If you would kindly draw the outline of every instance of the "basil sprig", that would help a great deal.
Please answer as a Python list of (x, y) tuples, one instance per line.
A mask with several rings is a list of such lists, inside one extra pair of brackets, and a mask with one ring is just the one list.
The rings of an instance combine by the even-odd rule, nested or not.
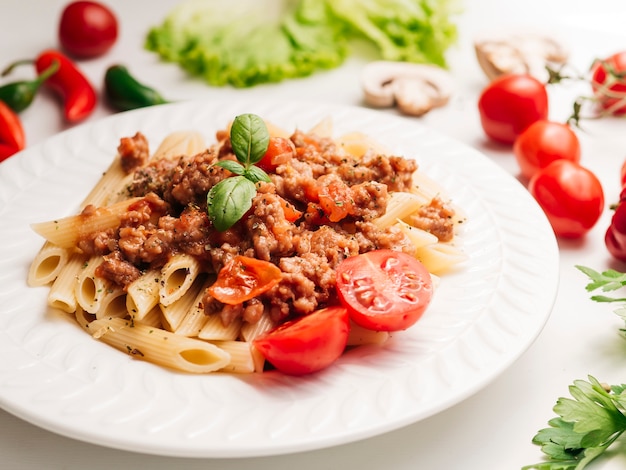
[(259, 167), (255, 166), (263, 157), (268, 150), (270, 136), (264, 121), (258, 116), (254, 114), (244, 114), (236, 117), (232, 124), (230, 134), (231, 146), (238, 161), (226, 160), (218, 161), (215, 165), (224, 168), (235, 175), (221, 181), (210, 189), (207, 195), (207, 212), (215, 228), (219, 231), (225, 231), (234, 225), (251, 207), (253, 198), (256, 194), (256, 182), (271, 182), (269, 176)]

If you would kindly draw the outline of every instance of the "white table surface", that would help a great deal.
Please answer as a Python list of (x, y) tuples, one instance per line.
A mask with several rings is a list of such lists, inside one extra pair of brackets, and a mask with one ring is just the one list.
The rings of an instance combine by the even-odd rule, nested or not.
[[(324, 468), (395, 469), (515, 469), (543, 458), (540, 449), (531, 443), (532, 436), (553, 417), (552, 407), (559, 396), (568, 396), (567, 388), (575, 379), (584, 379), (590, 374), (607, 383), (626, 383), (626, 342), (617, 335), (622, 323), (612, 312), (612, 306), (592, 303), (584, 289), (586, 280), (573, 266), (580, 263), (601, 270), (609, 267), (626, 268), (611, 261), (602, 241), (611, 216), (608, 205), (618, 199), (618, 170), (626, 155), (626, 121), (609, 119), (587, 123), (585, 132), (579, 132), (583, 150), (582, 163), (596, 173), (603, 182), (608, 203), (601, 220), (583, 240), (559, 242), (561, 257), (561, 282), (553, 312), (539, 338), (509, 369), (469, 399), (424, 421), (360, 442), (296, 454), (249, 459), (185, 459), (137, 454), (80, 442), (43, 430), (0, 410), (0, 469), (173, 469), (320, 469)], [(571, 50), (571, 63), (583, 71), (594, 59), (626, 48), (626, 30), (623, 26), (626, 4), (623, 0), (465, 0), (459, 20), (460, 42), (448, 54), (458, 89), (449, 105), (416, 120), (482, 151), (514, 175), (518, 172), (511, 150), (488, 143), (480, 128), (476, 106), (477, 98), (486, 81), (475, 60), (471, 39), (481, 31), (496, 28), (514, 28), (549, 31), (561, 38)], [(106, 68), (113, 63), (125, 63), (136, 77), (173, 100), (218, 96), (262, 96), (279, 100), (302, 99), (362, 106), (359, 72), (366, 59), (357, 55), (338, 69), (303, 79), (245, 90), (211, 88), (184, 75), (177, 67), (160, 63), (156, 56), (141, 48), (147, 28), (160, 22), (175, 3), (171, 0), (107, 0), (120, 19), (120, 39), (106, 56), (81, 63), (81, 67), (99, 88)], [(1, 0), (0, 5), (0, 67), (18, 59), (33, 57), (43, 48), (57, 46), (56, 28), (64, 0)], [(22, 116), (29, 146), (64, 130), (57, 103), (43, 93)], [(579, 84), (550, 88), (551, 118), (563, 120), (570, 114), (572, 100), (580, 91)], [(626, 454), (613, 454), (589, 466), (590, 470), (626, 468)], [(102, 105), (88, 120), (94, 121), (110, 113)], [(28, 77), (27, 68), (10, 78)]]

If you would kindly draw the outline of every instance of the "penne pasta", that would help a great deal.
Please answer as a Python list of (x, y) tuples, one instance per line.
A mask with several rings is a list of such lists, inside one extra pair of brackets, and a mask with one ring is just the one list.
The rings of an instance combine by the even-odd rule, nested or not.
[(78, 274), (75, 289), (76, 302), (88, 313), (95, 313), (100, 310), (102, 299), (107, 292), (112, 288), (111, 283), (95, 275), (96, 269), (100, 263), (101, 259), (99, 256), (94, 256), (84, 261), (81, 271)]
[(141, 277), (134, 281), (127, 287), (126, 308), (130, 315), (136, 320), (142, 320), (159, 302), (159, 286), (161, 277), (160, 270), (156, 269), (147, 270)]
[(407, 236), (411, 240), (417, 251), (417, 249), (427, 245), (430, 245), (438, 243), (438, 238), (434, 235), (430, 233), (413, 226), (403, 221), (399, 220), (398, 219), (397, 224), (400, 228)]
[(417, 194), (406, 192), (394, 192), (389, 195), (386, 212), (381, 216), (373, 220), (373, 223), (381, 229), (389, 228), (396, 223), (398, 219), (404, 219), (424, 205), (428, 203), (430, 200)]
[(218, 341), (213, 344), (227, 352), (230, 356), (230, 360), (228, 364), (221, 369), (221, 371), (235, 373), (251, 373), (256, 371), (256, 364), (252, 344), (245, 342), (232, 340), (234, 341)]
[(229, 325), (224, 326), (220, 314), (213, 314), (208, 316), (205, 315), (204, 321), (199, 332), (196, 335), (201, 339), (215, 341), (220, 340), (224, 341), (229, 340), (234, 341), (239, 337), (242, 327), (243, 322), (238, 318), (234, 319)]
[(109, 205), (115, 199), (119, 199), (120, 191), (129, 175), (122, 168), (120, 155), (116, 155), (109, 167), (103, 174), (100, 179), (83, 201), (81, 207), (83, 208), (88, 205), (101, 206)]
[[(265, 356), (253, 346), (256, 339), (288, 321), (345, 300), (335, 291), (336, 271), (345, 257), (376, 248), (409, 251), (426, 266), (435, 284), (439, 281), (438, 275), (468, 258), (455, 243), (450, 217), (459, 223), (464, 220), (463, 212), (450, 209), (442, 187), (398, 156), (390, 156), (380, 144), (361, 132), (350, 132), (332, 140), (333, 122), (330, 117), (320, 121), (307, 133), (289, 131), (269, 123), (257, 138), (270, 140), (277, 137), (292, 138), (288, 149), (275, 145), (261, 156), (267, 159), (269, 180), (255, 186), (250, 206), (242, 216), (229, 208), (238, 198), (229, 184), (217, 186), (233, 175), (245, 179), (253, 173), (240, 175), (233, 159), (240, 159), (240, 144), (248, 140), (238, 121), (230, 143), (222, 129), (216, 133), (218, 142), (207, 148), (201, 133), (186, 130), (171, 132), (160, 143), (148, 164), (135, 173), (130, 167), (145, 160), (146, 142), (141, 134), (141, 146), (122, 141), (118, 154), (83, 202), (80, 214), (33, 224), (32, 229), (46, 240), (30, 265), (27, 283), (32, 286), (50, 284), (48, 305), (74, 315), (75, 320), (90, 336), (138, 359), (187, 373), (227, 372), (232, 373), (262, 372), (266, 366)], [(374, 331), (352, 324), (347, 343), (351, 347), (382, 344), (391, 336), (388, 332)], [(382, 185), (391, 181), (397, 190), (364, 196), (351, 187), (374, 173)], [(383, 215), (373, 220), (361, 212), (336, 210), (363, 201), (366, 208), (387, 209)], [(216, 270), (238, 255), (250, 263), (219, 271), (221, 289), (207, 290), (216, 280)], [(217, 222), (220, 216), (239, 217), (224, 231)], [(326, 175), (342, 179), (335, 186), (329, 185)], [(204, 304), (212, 310), (223, 310), (207, 315)], [(258, 118), (249, 120), (261, 129)], [(372, 157), (379, 166), (372, 172)], [(384, 252), (392, 261), (397, 254)], [(419, 265), (404, 253), (405, 260)], [(294, 204), (298, 211), (286, 210)], [(405, 276), (396, 269), (393, 275)]]
[(455, 266), (469, 258), (461, 249), (454, 245), (442, 243), (437, 244), (427, 245), (422, 247), (417, 250), (416, 256), (425, 266), (431, 273), (439, 274)]
[(162, 302), (158, 303), (162, 313), (162, 318), (166, 329), (173, 332), (177, 332), (190, 311), (200, 302), (205, 285), (205, 279), (203, 277), (195, 279), (190, 288), (186, 289), (183, 295), (175, 301), (171, 303), (165, 304)]
[(251, 342), (256, 338), (262, 334), (276, 327), (276, 323), (272, 320), (267, 312), (264, 312), (261, 317), (257, 322), (253, 324), (249, 323), (244, 323), (241, 328), (241, 337), (244, 341)]
[(32, 287), (45, 285), (54, 281), (67, 263), (70, 257), (70, 252), (67, 248), (63, 248), (49, 242), (45, 242), (33, 260), (30, 266), (27, 278), (28, 285)]
[(201, 272), (201, 267), (199, 261), (190, 255), (180, 253), (175, 255), (165, 264), (161, 270), (161, 275), (159, 285), (159, 301), (163, 306), (167, 306), (175, 302), (183, 296), (191, 286)]
[(205, 150), (206, 147), (203, 136), (199, 132), (182, 130), (184, 131), (176, 131), (171, 133), (165, 137), (157, 148), (152, 157), (154, 160), (163, 159), (172, 160), (184, 155), (194, 155)]
[(48, 296), (48, 305), (54, 308), (57, 308), (68, 313), (74, 312), (78, 306), (76, 299), (75, 291), (78, 275), (84, 267), (86, 261), (86, 257), (79, 253), (75, 253), (70, 258), (68, 262), (63, 268), (54, 282), (51, 287)]
[(389, 333), (385, 331), (376, 331), (364, 328), (351, 321), (350, 332), (348, 338), (347, 346), (358, 346), (368, 344), (382, 344), (389, 339)]
[(110, 205), (112, 206), (100, 207), (93, 211), (87, 214), (79, 214), (55, 220), (32, 224), (32, 229), (47, 240), (61, 247), (68, 248), (74, 248), (81, 237), (94, 232), (103, 231), (107, 229), (116, 229), (119, 225), (121, 217), (131, 205), (142, 198), (133, 198)]
[(144, 360), (166, 367), (181, 371), (193, 373), (206, 373), (216, 371), (228, 366), (231, 360), (229, 353), (211, 343), (178, 335), (165, 330), (143, 325), (119, 318), (93, 320), (89, 325), (89, 330), (93, 337), (106, 343), (136, 358)]
[(97, 319), (106, 318), (123, 318), (127, 316), (128, 312), (126, 308), (126, 293), (119, 287), (110, 286), (103, 294), (99, 303), (99, 307), (95, 314)]

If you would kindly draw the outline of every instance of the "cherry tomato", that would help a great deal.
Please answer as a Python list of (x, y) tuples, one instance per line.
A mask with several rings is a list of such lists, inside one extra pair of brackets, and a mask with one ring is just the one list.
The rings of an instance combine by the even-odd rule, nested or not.
[(622, 188), (626, 186), (626, 160), (624, 160), (620, 169), (620, 180), (621, 186)]
[(292, 141), (286, 138), (278, 137), (271, 137), (269, 141), (268, 148), (264, 156), (257, 164), (260, 167), (267, 172), (274, 172), (279, 165), (288, 162), (295, 154), (295, 146)]
[(548, 96), (544, 85), (532, 76), (524, 74), (509, 74), (500, 76), (491, 82), (482, 92), (478, 102), (481, 123), (486, 135), (497, 142), (512, 144), (519, 135), (531, 124), (542, 119), (547, 119), (548, 113)]
[(118, 23), (114, 14), (106, 5), (93, 1), (76, 1), (68, 4), (62, 12), (59, 27), (58, 34), (61, 45), (69, 54), (81, 58), (91, 58), (99, 56), (108, 51), (117, 40), (118, 32)]
[(530, 192), (541, 206), (550, 222), (556, 235), (565, 238), (577, 238), (582, 236), (594, 226), (600, 217), (604, 206), (604, 194), (600, 181), (591, 171), (569, 160), (561, 159), (553, 162), (538, 172), (531, 178), (528, 188)]
[(591, 72), (592, 76), (591, 83), (595, 96), (602, 108), (612, 114), (621, 115), (626, 114), (626, 51), (622, 51), (612, 55), (604, 60), (598, 60), (592, 65)]
[(513, 149), (522, 176), (529, 179), (538, 171), (555, 160), (564, 159), (579, 163), (581, 155), (581, 149), (578, 137), (572, 129), (566, 124), (545, 120), (540, 120), (530, 125), (515, 141)]
[(225, 304), (236, 305), (253, 298), (269, 290), (279, 282), (282, 274), (280, 269), (272, 263), (245, 256), (235, 256), (232, 260), (225, 265), (219, 272), (216, 280), (209, 288), (209, 293), (217, 300)]
[(347, 308), (351, 318), (355, 323), (365, 328), (378, 331), (391, 331), (404, 330), (417, 322), (431, 301), (433, 289), (431, 276), (422, 263), (408, 254), (386, 249), (369, 252), (344, 259), (336, 268), (336, 282), (338, 295), (343, 305)]
[(254, 340), (253, 344), (274, 367), (284, 373), (292, 375), (303, 375), (321, 370), (329, 366), (341, 356), (347, 344), (350, 327), (349, 316), (345, 307), (334, 306), (316, 311), (310, 314), (285, 323)]
[(605, 244), (610, 254), (617, 259), (626, 262), (626, 188), (623, 188), (620, 195), (620, 200), (616, 207), (612, 217), (611, 222), (605, 234)]

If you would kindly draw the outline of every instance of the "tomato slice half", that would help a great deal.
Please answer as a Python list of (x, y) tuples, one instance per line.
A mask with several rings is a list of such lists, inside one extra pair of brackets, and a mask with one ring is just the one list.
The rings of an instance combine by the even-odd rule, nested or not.
[(321, 370), (329, 366), (341, 356), (347, 344), (350, 327), (349, 316), (347, 311), (344, 307), (334, 306), (315, 311), (310, 314), (285, 323), (254, 340), (253, 344), (274, 367), (285, 374), (294, 375), (303, 375)]
[(338, 295), (342, 303), (347, 309), (353, 321), (362, 327), (377, 331), (396, 331), (406, 329), (418, 321), (430, 303), (433, 293), (432, 280), (430, 274), (420, 261), (408, 254), (392, 250), (384, 249), (369, 252), (347, 258), (340, 263), (336, 270), (336, 282)]
[(210, 295), (219, 301), (225, 304), (236, 305), (253, 298), (267, 291), (276, 285), (280, 281), (282, 274), (281, 270), (275, 265), (269, 262), (245, 256), (236, 256), (219, 271), (216, 281), (209, 288)]

